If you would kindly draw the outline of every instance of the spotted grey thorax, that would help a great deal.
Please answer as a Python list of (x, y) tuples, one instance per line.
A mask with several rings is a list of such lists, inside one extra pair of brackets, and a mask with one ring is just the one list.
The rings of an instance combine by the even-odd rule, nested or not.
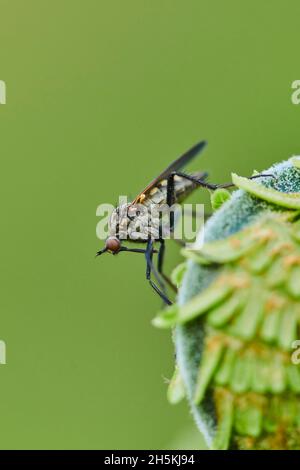
[[(109, 223), (109, 230), (110, 236), (118, 237), (120, 240), (141, 241), (146, 241), (150, 238), (156, 240), (162, 238), (166, 238), (170, 235), (169, 218), (170, 207), (167, 204), (167, 180), (162, 180), (144, 197), (141, 196), (139, 202), (120, 205), (112, 212)], [(179, 208), (175, 204), (179, 203), (191, 193), (197, 184), (178, 176), (174, 176), (174, 205), (173, 207), (175, 218)], [(198, 179), (204, 174), (199, 172), (192, 175)]]

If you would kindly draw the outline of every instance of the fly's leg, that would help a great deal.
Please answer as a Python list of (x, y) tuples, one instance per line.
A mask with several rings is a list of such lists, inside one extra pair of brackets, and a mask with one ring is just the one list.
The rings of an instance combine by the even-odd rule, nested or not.
[(170, 279), (163, 271), (163, 265), (165, 249), (165, 240), (161, 239), (160, 242), (160, 247), (158, 252), (158, 256), (157, 267), (158, 272), (162, 277), (174, 291), (175, 292), (177, 293), (177, 289)]
[[(171, 174), (168, 178), (167, 183), (167, 204), (170, 209), (175, 202), (175, 197), (174, 178), (175, 174)], [(172, 233), (174, 229), (174, 213), (171, 209), (170, 214), (170, 221), (169, 219), (170, 225), (170, 233)]]
[(185, 172), (176, 171), (173, 175), (173, 179), (175, 175), (186, 179), (198, 185), (208, 189), (214, 190), (218, 188), (219, 186), (215, 184), (209, 183), (201, 179), (195, 177), (195, 176), (184, 173)]
[[(149, 282), (151, 286), (154, 290), (162, 299), (167, 305), (172, 305), (172, 303), (167, 296), (163, 291), (163, 285), (160, 280), (159, 276), (154, 267), (152, 262), (153, 248), (153, 242), (150, 238), (147, 244), (146, 252), (145, 250), (146, 266), (146, 278)], [(152, 271), (155, 276), (157, 280), (160, 285), (160, 287), (159, 287), (153, 282), (151, 278), (151, 275)]]
[[(170, 208), (175, 202), (175, 198), (174, 177), (176, 175), (180, 176), (184, 174), (179, 174), (179, 172), (174, 172), (168, 177), (167, 184), (167, 204)], [(217, 189), (214, 187), (212, 188), (210, 184), (205, 182), (205, 180), (208, 176), (208, 173), (204, 172), (201, 177), (202, 178), (197, 179), (197, 183), (202, 185), (202, 184), (210, 189)], [(174, 212), (170, 210), (170, 233), (172, 233), (174, 229)], [(173, 238), (175, 242), (181, 246), (185, 247), (186, 243), (182, 240), (180, 240)], [(195, 217), (197, 216), (196, 212), (192, 209), (190, 212), (191, 217)], [(203, 215), (206, 221), (212, 214), (207, 213)], [(161, 271), (161, 274), (169, 285), (171, 281), (166, 279), (164, 274)], [(159, 252), (162, 251), (164, 254), (164, 247), (161, 246)], [(176, 288), (172, 283), (172, 289), (176, 289), (177, 292)], [(186, 175), (187, 177), (190, 175)], [(158, 270), (160, 272), (159, 267)], [(162, 256), (163, 259), (163, 253)]]
[[(259, 174), (248, 177), (250, 180), (259, 178), (263, 177), (267, 177), (276, 178), (275, 175), (270, 174), (266, 174), (260, 173), (262, 174)], [(228, 188), (236, 186), (232, 183), (224, 183), (226, 184), (221, 184), (217, 185), (217, 188)]]
[[(183, 172), (177, 171), (173, 173), (174, 177), (176, 175), (180, 177), (184, 178), (198, 185), (208, 189), (215, 190), (219, 188), (229, 188), (234, 186), (234, 184), (232, 183), (217, 184), (209, 183), (201, 179), (199, 179), (191, 175), (185, 173)], [(270, 177), (275, 178), (275, 176), (271, 174), (257, 174), (259, 175), (254, 175), (248, 178), (250, 179), (254, 179), (262, 177)]]
[(149, 239), (147, 243), (147, 247), (145, 251), (145, 255), (147, 263), (147, 269), (146, 274), (147, 280), (151, 280), (151, 272), (154, 275), (160, 287), (160, 289), (164, 294), (165, 292), (165, 286), (160, 277), (153, 263), (153, 255), (154, 251), (153, 246), (153, 240)]

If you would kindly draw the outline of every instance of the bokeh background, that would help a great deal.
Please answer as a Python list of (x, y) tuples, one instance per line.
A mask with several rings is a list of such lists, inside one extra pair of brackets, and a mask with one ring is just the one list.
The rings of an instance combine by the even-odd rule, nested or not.
[[(201, 138), (208, 139), (209, 147), (191, 168), (210, 170), (212, 181), (228, 181), (232, 170), (244, 176), (300, 151), (300, 107), (291, 104), (291, 82), (299, 78), (299, 2), (266, 1), (156, 0), (0, 0), (0, 78), (7, 83), (7, 104), (0, 106), (1, 198), (1, 256), (0, 337), (7, 343), (7, 365), (0, 367), (0, 447), (5, 449), (20, 448), (94, 448), (127, 449), (201, 448), (205, 444), (195, 430), (186, 405), (171, 406), (165, 401), (166, 379), (172, 375), (173, 349), (169, 332), (156, 331), (149, 323), (162, 304), (144, 280), (144, 259), (138, 255), (122, 254), (118, 257), (105, 256), (95, 260), (94, 253), (103, 245), (95, 236), (97, 206), (103, 202), (114, 203), (120, 194), (134, 195), (173, 159)], [(177, 247), (169, 249), (168, 268), (172, 268), (179, 258)], [(208, 200), (205, 192), (198, 191), (196, 201)]]

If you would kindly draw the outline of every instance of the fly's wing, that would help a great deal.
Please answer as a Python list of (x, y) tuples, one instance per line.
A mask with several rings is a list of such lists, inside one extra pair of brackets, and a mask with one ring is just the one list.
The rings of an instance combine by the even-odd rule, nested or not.
[(163, 172), (148, 184), (144, 190), (139, 193), (132, 203), (135, 204), (143, 201), (143, 200), (147, 195), (147, 193), (161, 181), (165, 179), (172, 173), (182, 168), (188, 164), (195, 156), (203, 150), (206, 145), (206, 141), (201, 141), (194, 146), (169, 165)]

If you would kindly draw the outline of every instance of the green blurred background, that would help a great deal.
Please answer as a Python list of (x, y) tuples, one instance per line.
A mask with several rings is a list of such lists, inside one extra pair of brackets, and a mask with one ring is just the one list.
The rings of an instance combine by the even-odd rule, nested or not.
[[(192, 167), (209, 169), (213, 181), (227, 181), (232, 170), (243, 175), (300, 152), (300, 106), (291, 105), (291, 82), (299, 78), (299, 2), (178, 0), (25, 0), (0, 0), (0, 78), (7, 83), (7, 104), (0, 106), (1, 144), (1, 310), (0, 337), (7, 343), (7, 365), (0, 367), (0, 448), (142, 448), (203, 447), (203, 441), (195, 430), (186, 405), (172, 406), (167, 403), (165, 378), (172, 375), (173, 349), (169, 332), (156, 331), (149, 322), (161, 305), (144, 279), (144, 259), (137, 255), (104, 256), (95, 260), (94, 253), (103, 245), (95, 236), (97, 206), (102, 202), (115, 203), (119, 194), (134, 195), (176, 156), (201, 138), (208, 139), (209, 147)], [(169, 269), (178, 261), (177, 248), (172, 247), (168, 260)], [(197, 200), (201, 202), (203, 192), (198, 191)]]

